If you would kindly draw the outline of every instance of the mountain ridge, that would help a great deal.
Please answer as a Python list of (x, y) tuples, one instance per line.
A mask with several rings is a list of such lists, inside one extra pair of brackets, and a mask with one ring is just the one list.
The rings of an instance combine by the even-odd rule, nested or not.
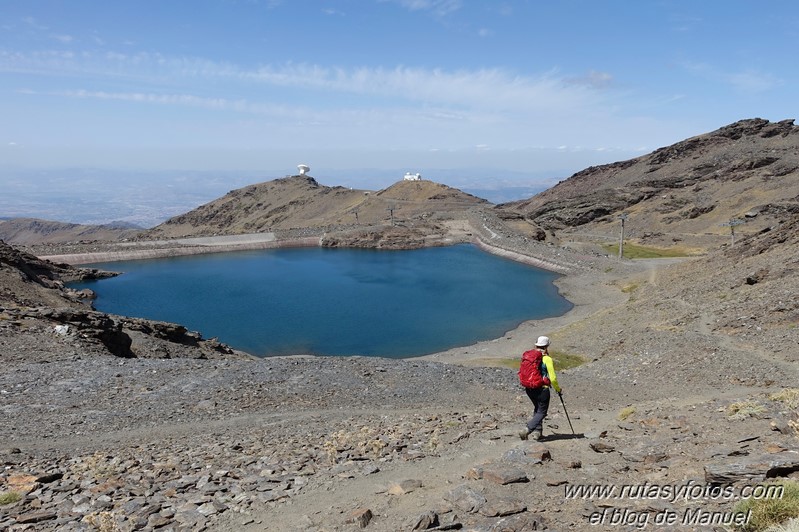
[[(619, 215), (626, 214), (626, 238), (632, 242), (663, 248), (678, 247), (700, 253), (726, 245), (730, 231), (729, 221), (746, 222), (735, 229), (741, 235), (762, 231), (799, 210), (799, 129), (792, 119), (775, 122), (756, 118), (742, 120), (629, 160), (589, 167), (529, 198), (498, 205), (446, 185), (428, 181), (400, 181), (380, 191), (321, 185), (311, 176), (292, 176), (245, 186), (152, 228), (136, 233), (64, 226), (60, 230), (44, 231), (45, 221), (10, 221), (0, 222), (0, 238), (15, 244), (32, 245), (45, 242), (63, 244), (80, 240), (108, 242), (131, 237), (139, 241), (204, 236), (293, 231), (316, 236), (328, 235), (337, 245), (382, 246), (387, 243), (375, 235), (390, 227), (392, 247), (401, 246), (403, 228), (414, 244), (448, 240), (453, 228), (473, 224), (480, 216), (499, 217), (509, 230), (532, 239), (560, 245), (567, 243), (612, 243), (618, 239)], [(370, 238), (351, 238), (352, 233), (368, 233)], [(458, 229), (458, 239), (470, 231)]]
[(32, 218), (13, 218), (0, 221), (0, 240), (19, 245), (50, 243), (63, 243), (79, 241), (90, 241), (113, 242), (135, 237), (144, 229), (125, 222), (112, 222), (100, 225), (79, 224)]
[(627, 216), (628, 227), (637, 232), (633, 237), (654, 245), (669, 246), (677, 242), (705, 249), (718, 246), (719, 236), (730, 230), (721, 225), (731, 219), (746, 220), (747, 226), (739, 230), (751, 233), (759, 231), (784, 218), (784, 214), (799, 212), (799, 130), (792, 119), (776, 122), (755, 118), (738, 121), (711, 132), (696, 136), (633, 159), (587, 168), (529, 199), (498, 205), (498, 210), (514, 213), (550, 232), (563, 230), (565, 239), (573, 237), (579, 232), (598, 232), (609, 236), (617, 230), (618, 217), (623, 211)]
[(435, 211), (460, 211), (478, 205), (488, 205), (487, 201), (447, 186), (429, 181), (401, 181), (376, 192), (321, 185), (312, 177), (297, 175), (256, 184), (234, 190), (220, 198), (182, 215), (174, 217), (142, 234), (139, 238), (166, 238), (246, 233), (295, 229), (327, 228), (333, 226), (384, 225), (392, 222), (392, 215), (396, 218), (419, 219)]

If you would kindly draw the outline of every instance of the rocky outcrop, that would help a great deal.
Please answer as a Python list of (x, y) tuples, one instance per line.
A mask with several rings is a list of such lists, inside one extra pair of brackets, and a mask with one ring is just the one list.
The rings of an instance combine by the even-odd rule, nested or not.
[(65, 335), (73, 334), (90, 341), (97, 341), (107, 348), (108, 352), (116, 357), (130, 358), (134, 356), (130, 348), (132, 342), (129, 336), (123, 332), (121, 324), (110, 316), (99, 312), (68, 308), (53, 309), (49, 308), (40, 308), (22, 312), (11, 312), (21, 318), (34, 318), (48, 321), (56, 325), (58, 334)]
[(25, 280), (39, 284), (47, 288), (63, 288), (63, 282), (108, 278), (119, 274), (90, 268), (76, 268), (68, 264), (52, 262), (40, 259), (33, 255), (16, 249), (0, 240), (0, 266), (12, 268), (20, 272)]
[(172, 323), (111, 315), (87, 309), (65, 307), (61, 308), (42, 307), (28, 308), (0, 308), (6, 320), (18, 323), (31, 320), (45, 325), (45, 329), (67, 341), (79, 344), (93, 343), (104, 348), (108, 354), (122, 358), (217, 358), (243, 356), (234, 352), (231, 348), (215, 339), (204, 339), (200, 333), (187, 330), (184, 326)]
[(321, 238), (321, 246), (326, 247), (345, 247), (393, 250), (422, 248), (443, 240), (446, 232), (443, 228), (433, 225), (423, 224), (412, 227), (388, 226), (368, 227), (346, 231), (327, 233)]
[(549, 230), (554, 230), (583, 225), (600, 218), (605, 217), (624, 210), (636, 204), (646, 197), (645, 193), (639, 190), (602, 190), (571, 200), (557, 200), (526, 213), (525, 218), (538, 225)]
[(217, 358), (236, 355), (230, 347), (213, 339), (204, 340), (200, 333), (188, 331), (184, 326), (170, 323), (110, 315), (93, 310), (89, 303), (95, 295), (89, 290), (76, 291), (64, 285), (65, 281), (105, 278), (118, 274), (95, 269), (75, 268), (66, 264), (56, 264), (20, 251), (0, 241), (0, 277), (4, 280), (0, 297), (0, 314), (8, 334), (15, 334), (19, 329), (46, 330), (48, 337), (53, 334), (65, 341), (122, 358), (144, 357), (167, 358), (180, 357), (203, 358)]

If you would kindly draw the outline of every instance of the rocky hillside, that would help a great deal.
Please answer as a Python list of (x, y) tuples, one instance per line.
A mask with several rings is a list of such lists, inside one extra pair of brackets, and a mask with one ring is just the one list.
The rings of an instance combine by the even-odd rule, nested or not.
[(0, 240), (0, 304), (8, 308), (15, 307), (48, 305), (55, 306), (81, 307), (80, 299), (87, 295), (65, 288), (64, 282), (91, 279), (98, 279), (114, 275), (113, 273), (99, 271), (95, 269), (75, 268), (67, 264), (57, 264), (39, 259), (33, 255), (20, 251)]
[(85, 225), (59, 222), (30, 218), (16, 218), (0, 221), (0, 240), (16, 245), (43, 244), (58, 244), (70, 242), (91, 241), (109, 242), (132, 238), (139, 233), (141, 229), (124, 224)]
[[(596, 361), (576, 371), (588, 380), (600, 380), (609, 388), (624, 389), (632, 397), (656, 399), (674, 386), (674, 382), (663, 382), (662, 376), (676, 377), (687, 386), (723, 387), (730, 384), (756, 386), (790, 382), (799, 362), (799, 231), (799, 215), (792, 215), (788, 220), (760, 233), (747, 237), (735, 246), (713, 251), (702, 257), (659, 268), (655, 265), (623, 280), (616, 286), (628, 297), (621, 304), (613, 305), (553, 335), (568, 349), (580, 350)], [(640, 387), (631, 391), (630, 384)]]
[(585, 169), (532, 198), (499, 206), (500, 212), (521, 215), (528, 221), (568, 239), (603, 239), (612, 241), (619, 230), (619, 214), (628, 213), (626, 225), (627, 236), (642, 242), (662, 246), (680, 245), (705, 249), (717, 247), (729, 241), (730, 229), (724, 224), (735, 218), (746, 222), (736, 229), (741, 234), (755, 233), (785, 219), (789, 214), (799, 212), (799, 129), (790, 119), (774, 123), (761, 119), (741, 120), (709, 133), (693, 137), (634, 159)]
[(293, 229), (326, 229), (340, 227), (383, 225), (394, 223), (421, 220), (448, 212), (460, 212), (475, 206), (488, 205), (486, 201), (446, 186), (428, 181), (399, 182), (384, 190), (376, 192), (321, 185), (310, 176), (294, 176), (252, 185), (232, 191), (222, 197), (185, 214), (173, 218), (145, 233), (142, 238), (202, 236), (268, 232)]

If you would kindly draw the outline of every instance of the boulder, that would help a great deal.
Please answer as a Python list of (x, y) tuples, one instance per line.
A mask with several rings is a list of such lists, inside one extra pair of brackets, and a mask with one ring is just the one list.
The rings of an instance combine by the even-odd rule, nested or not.
[(762, 481), (768, 478), (786, 477), (792, 473), (799, 471), (799, 451), (793, 451), (788, 452), (745, 457), (738, 460), (715, 464), (709, 464), (704, 467), (705, 481), (710, 484), (730, 484), (740, 481)]

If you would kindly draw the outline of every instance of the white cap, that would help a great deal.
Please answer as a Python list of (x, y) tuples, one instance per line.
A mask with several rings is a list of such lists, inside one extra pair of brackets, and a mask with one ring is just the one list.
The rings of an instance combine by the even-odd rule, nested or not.
[(537, 347), (547, 347), (550, 343), (550, 339), (546, 336), (539, 336), (535, 345)]

